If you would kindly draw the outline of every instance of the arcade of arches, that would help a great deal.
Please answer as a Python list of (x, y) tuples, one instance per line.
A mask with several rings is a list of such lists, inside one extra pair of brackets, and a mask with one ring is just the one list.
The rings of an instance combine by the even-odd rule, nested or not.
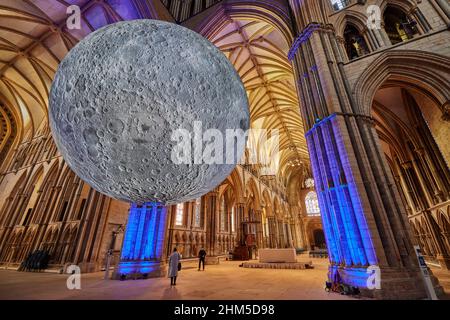
[[(44, 250), (50, 254), (50, 268), (63, 268), (76, 263), (84, 273), (98, 271), (104, 266), (107, 252), (113, 253), (112, 264), (129, 263), (134, 267), (144, 262), (163, 267), (171, 248), (176, 246), (185, 258), (195, 257), (202, 246), (211, 258), (232, 254), (234, 259), (255, 259), (260, 248), (295, 248), (301, 250), (327, 249), (329, 258), (329, 278), (338, 273), (344, 282), (364, 288), (366, 267), (378, 265), (382, 272), (382, 289), (366, 294), (381, 298), (419, 298), (426, 295), (418, 280), (420, 275), (413, 246), (419, 245), (428, 263), (445, 272), (450, 269), (450, 39), (450, 10), (448, 2), (439, 0), (364, 0), (265, 0), (254, 2), (234, 0), (103, 0), (0, 0), (0, 267), (17, 268), (33, 251)], [(73, 174), (56, 149), (48, 126), (47, 109), (49, 90), (58, 64), (77, 42), (91, 32), (109, 23), (142, 18), (161, 19), (181, 24), (204, 35), (227, 56), (241, 76), (249, 97), (252, 128), (275, 129), (280, 133), (279, 149), (275, 151), (260, 142), (251, 147), (278, 158), (276, 170), (268, 176), (261, 165), (249, 164), (247, 157), (220, 186), (198, 199), (165, 208), (124, 203), (100, 194)], [(164, 226), (152, 234), (156, 250), (143, 262), (132, 254), (135, 241), (142, 241), (127, 234), (127, 222), (140, 216), (156, 216), (164, 217), (153, 224)], [(374, 4), (381, 8), (381, 28), (367, 28), (366, 9)], [(78, 5), (81, 13), (80, 28), (69, 29), (66, 24), (70, 4)]]

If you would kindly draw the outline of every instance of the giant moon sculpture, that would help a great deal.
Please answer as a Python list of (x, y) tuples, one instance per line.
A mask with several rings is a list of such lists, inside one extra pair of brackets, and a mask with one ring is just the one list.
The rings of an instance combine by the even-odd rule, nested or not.
[[(59, 65), (50, 93), (49, 110), (50, 124), (54, 140), (63, 157), (73, 171), (96, 190), (119, 200), (141, 203), (150, 201), (171, 204), (195, 199), (215, 188), (229, 175), (242, 155), (245, 147), (238, 143), (235, 148), (226, 148), (226, 130), (241, 129), (245, 132), (249, 126), (249, 113), (247, 95), (239, 76), (227, 58), (210, 42), (195, 32), (171, 23), (153, 20), (134, 20), (109, 25), (90, 34), (73, 48)], [(210, 128), (223, 135), (223, 141), (217, 138), (200, 140), (201, 147), (186, 148), (184, 156), (191, 155), (192, 162), (173, 161), (173, 153), (183, 142), (183, 138), (174, 139), (173, 133), (182, 128), (190, 134), (184, 140), (193, 138), (185, 147), (194, 145), (195, 125), (197, 129), (201, 123), (202, 134)], [(223, 144), (223, 161), (205, 162), (202, 153), (214, 142)], [(224, 163), (229, 152), (234, 152), (233, 162)], [(213, 155), (221, 154), (216, 150)]]

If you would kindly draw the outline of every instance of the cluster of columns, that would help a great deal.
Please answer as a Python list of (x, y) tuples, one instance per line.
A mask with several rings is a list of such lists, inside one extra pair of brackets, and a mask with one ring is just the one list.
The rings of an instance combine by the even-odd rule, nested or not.
[(167, 207), (158, 203), (147, 203), (142, 205), (132, 204), (131, 206), (124, 237), (121, 254), (121, 261), (114, 271), (113, 278), (118, 279), (149, 277), (156, 277), (163, 276), (166, 272), (164, 240), (167, 228), (168, 215), (167, 214)]
[[(410, 142), (406, 144), (403, 156), (397, 155), (393, 169), (397, 186), (403, 191), (403, 197), (413, 229), (428, 259), (435, 260), (444, 268), (450, 269), (450, 247), (448, 243), (448, 236), (445, 229), (445, 217), (439, 226), (436, 220), (440, 219), (437, 213), (441, 210), (445, 212), (450, 200), (450, 171), (435, 142), (418, 106), (409, 94), (404, 94), (407, 99), (408, 113), (414, 125), (415, 131), (412, 136), (414, 143)], [(407, 140), (407, 136), (398, 138)]]
[[(166, 270), (166, 260), (171, 251), (170, 233), (173, 229), (173, 216), (169, 214), (169, 207), (156, 203), (147, 203), (142, 205), (132, 204), (125, 230), (125, 234), (121, 254), (121, 260), (113, 274), (114, 279), (157, 277), (165, 275)], [(235, 228), (233, 234), (233, 241), (231, 249), (245, 244), (249, 240), (243, 236), (247, 233), (255, 235), (255, 242), (251, 245), (260, 248), (277, 248), (292, 247), (294, 243), (295, 224), (292, 219), (286, 222), (280, 221), (274, 216), (269, 216), (267, 220), (269, 234), (265, 235), (263, 230), (262, 211), (250, 208), (244, 203), (235, 203), (234, 207), (235, 217)], [(218, 191), (214, 190), (203, 196), (205, 219), (205, 249), (208, 253), (208, 257), (212, 257), (225, 254), (219, 246), (218, 237), (221, 233), (218, 196)], [(226, 232), (231, 233), (231, 229)]]
[[(397, 296), (419, 298), (426, 296), (424, 289), (421, 285), (420, 276), (407, 225), (406, 216), (394, 181), (381, 149), (377, 134), (370, 117), (362, 113), (353, 98), (343, 66), (342, 53), (339, 48), (335, 33), (327, 24), (326, 14), (316, 1), (307, 0), (303, 1), (289, 1), (293, 10), (297, 30), (301, 33), (314, 22), (317, 26), (312, 34), (300, 44), (296, 52), (293, 62), (302, 107), (301, 109), (316, 187), (321, 209), (322, 219), (330, 260), (329, 277), (332, 282), (339, 277), (344, 283), (362, 288), (367, 295), (382, 297), (393, 297)], [(366, 290), (370, 273), (366, 270), (371, 266), (377, 266), (381, 272), (381, 290)]]

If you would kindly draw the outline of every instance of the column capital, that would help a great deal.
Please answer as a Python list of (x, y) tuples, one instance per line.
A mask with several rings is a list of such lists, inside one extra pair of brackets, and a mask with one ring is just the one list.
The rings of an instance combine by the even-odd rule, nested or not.
[(312, 35), (315, 31), (320, 29), (323, 28), (323, 24), (314, 23), (310, 23), (303, 29), (295, 39), (288, 53), (288, 58), (291, 62), (293, 60), (297, 52), (301, 45), (310, 39)]

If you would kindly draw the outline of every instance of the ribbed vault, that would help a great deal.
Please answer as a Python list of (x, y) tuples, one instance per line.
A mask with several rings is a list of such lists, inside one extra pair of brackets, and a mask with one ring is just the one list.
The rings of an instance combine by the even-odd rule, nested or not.
[(299, 111), (299, 104), (294, 83), (292, 68), (287, 58), (289, 47), (279, 31), (269, 24), (262, 20), (232, 20), (219, 32), (214, 35), (211, 41), (225, 53), (240, 75), (248, 92), (252, 124), (252, 128), (277, 129), (280, 135), (279, 145), (280, 153), (280, 168), (284, 174), (291, 167), (295, 167), (296, 161), (308, 162), (308, 154), (304, 137), (303, 126)]

